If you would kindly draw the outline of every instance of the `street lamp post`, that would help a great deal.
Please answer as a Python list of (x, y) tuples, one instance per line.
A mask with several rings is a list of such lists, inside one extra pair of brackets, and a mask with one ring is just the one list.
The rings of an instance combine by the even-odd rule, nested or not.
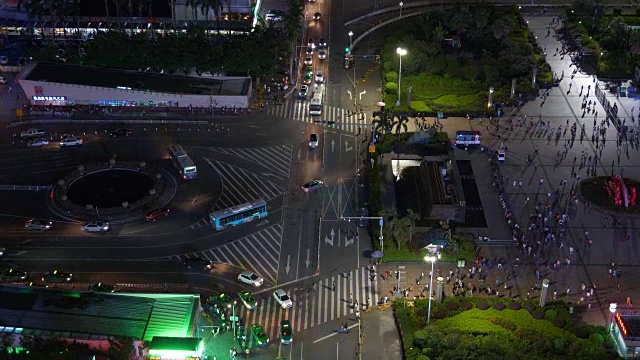
[(433, 290), (433, 284), (434, 266), (435, 262), (440, 258), (440, 254), (439, 253), (436, 255), (427, 255), (423, 258), (427, 262), (431, 262), (432, 266), (431, 270), (430, 283), (429, 292), (428, 313), (428, 318), (427, 323), (429, 326), (430, 322), (431, 306)]
[(408, 50), (398, 47), (396, 52), (399, 56), (399, 62), (398, 83), (398, 96), (397, 100), (396, 107), (399, 107), (401, 103), (400, 101), (401, 93), (401, 80), (402, 60), (402, 56), (406, 55)]
[(402, 9), (404, 4), (402, 3), (404, 2), (400, 2), (399, 5), (400, 6), (400, 10), (399, 17), (402, 17)]
[(227, 306), (232, 309), (232, 316), (231, 318), (232, 322), (232, 326), (234, 337), (234, 338), (237, 336), (236, 331), (235, 306), (237, 302), (235, 301), (234, 300), (233, 304), (228, 304)]
[(350, 40), (349, 45), (349, 55), (351, 55), (352, 47), (352, 36), (355, 34), (351, 31), (349, 31), (348, 35)]

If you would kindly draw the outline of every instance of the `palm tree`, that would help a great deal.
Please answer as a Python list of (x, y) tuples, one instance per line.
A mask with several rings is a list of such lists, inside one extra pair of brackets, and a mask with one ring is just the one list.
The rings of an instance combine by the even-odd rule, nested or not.
[[(44, 25), (42, 19), (43, 16), (50, 13), (49, 5), (46, 0), (21, 0), (18, 4), (18, 8), (23, 8), (27, 13), (29, 20), (36, 20), (40, 23), (41, 29), (41, 34), (44, 38), (45, 33), (44, 30)], [(31, 24), (31, 21), (28, 22)]]
[(394, 117), (389, 111), (385, 111), (385, 112), (373, 120), (373, 122), (375, 125), (375, 133), (381, 136), (388, 132), (392, 130), (393, 126)]
[(104, 0), (106, 14), (107, 24), (108, 28), (110, 28), (110, 19), (109, 4), (109, 0)]
[(395, 222), (395, 221), (398, 217), (398, 215), (394, 207), (390, 209), (386, 209), (381, 212), (381, 215), (384, 220), (384, 224), (386, 224), (386, 237), (390, 239), (391, 238), (393, 237)]
[(410, 225), (408, 219), (405, 217), (393, 220), (393, 238), (397, 245), (397, 249), (400, 250), (401, 246), (408, 240), (409, 235), (409, 231)]
[(393, 120), (392, 126), (395, 128), (395, 132), (397, 136), (397, 141), (400, 142), (400, 135), (402, 131), (407, 132), (407, 125), (409, 121), (408, 117), (404, 115), (402, 115), (398, 117), (394, 117)]
[(407, 209), (407, 214), (405, 218), (408, 220), (409, 224), (409, 242), (412, 243), (412, 236), (416, 226), (416, 222), (421, 219), (421, 215), (415, 212), (411, 209)]
[(198, 8), (202, 1), (203, 0), (187, 0), (186, 6), (187, 5), (192, 8), (193, 18), (196, 23), (198, 20)]

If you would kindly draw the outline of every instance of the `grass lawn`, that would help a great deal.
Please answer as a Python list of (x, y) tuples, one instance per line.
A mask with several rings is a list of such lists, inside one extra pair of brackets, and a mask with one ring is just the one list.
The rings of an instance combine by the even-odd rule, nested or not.
[(452, 262), (456, 262), (459, 260), (465, 260), (467, 264), (474, 262), (476, 257), (476, 253), (475, 248), (471, 239), (460, 239), (459, 254), (452, 253), (450, 247), (445, 248), (441, 253), (441, 261)]
[(382, 260), (386, 262), (395, 261), (417, 261), (422, 262), (424, 261), (424, 257), (429, 252), (426, 250), (414, 250), (410, 249), (406, 246), (402, 246), (400, 250), (398, 250), (396, 244), (385, 244), (385, 249), (383, 253), (384, 255)]
[(514, 310), (507, 309), (499, 311), (492, 308), (485, 310), (474, 308), (456, 315), (440, 320), (434, 322), (433, 325), (444, 331), (456, 330), (468, 333), (477, 334), (485, 334), (496, 333), (506, 336), (514, 336), (513, 332), (490, 321), (493, 318), (508, 320), (519, 328), (528, 328), (540, 333), (549, 338), (558, 338), (562, 337), (573, 340), (578, 339), (573, 333), (557, 327), (550, 322), (545, 320), (538, 320), (533, 318), (526, 309)]

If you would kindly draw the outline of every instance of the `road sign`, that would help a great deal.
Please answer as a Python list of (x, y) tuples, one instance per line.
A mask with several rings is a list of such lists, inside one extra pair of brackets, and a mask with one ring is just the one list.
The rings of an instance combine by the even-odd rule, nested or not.
[(375, 153), (376, 151), (375, 145), (370, 145), (369, 148), (369, 153)]
[(383, 219), (379, 219), (379, 225), (382, 226), (383, 226)]
[(229, 319), (230, 321), (235, 322), (239, 321), (239, 317), (237, 316), (230, 316)]

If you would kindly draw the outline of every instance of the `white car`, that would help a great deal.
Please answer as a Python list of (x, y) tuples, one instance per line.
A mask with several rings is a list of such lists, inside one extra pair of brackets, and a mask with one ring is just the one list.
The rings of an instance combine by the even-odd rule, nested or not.
[(496, 150), (496, 152), (497, 160), (503, 162), (505, 161), (505, 151), (503, 150)]
[(318, 54), (318, 58), (321, 60), (325, 60), (327, 56), (326, 50), (324, 49), (320, 49), (322, 50), (319, 50)]
[(41, 129), (32, 128), (21, 132), (20, 136), (22, 137), (20, 138), (26, 138), (41, 137), (45, 135), (45, 131)]
[(105, 232), (109, 230), (109, 223), (98, 221), (90, 221), (92, 222), (88, 222), (84, 223), (81, 227), (81, 230), (85, 232)]
[(310, 136), (309, 146), (311, 149), (315, 149), (319, 146), (318, 135), (319, 134), (312, 133)]
[(313, 64), (313, 60), (311, 56), (307, 56), (304, 61), (304, 65), (311, 65)]
[(300, 88), (299, 92), (298, 94), (301, 99), (306, 99), (308, 94), (308, 85), (302, 85)]
[(27, 145), (29, 147), (40, 147), (44, 146), (49, 145), (49, 141), (47, 139), (43, 138), (39, 138), (28, 142)]
[(83, 140), (79, 138), (73, 137), (68, 137), (70, 138), (65, 138), (61, 140), (59, 144), (61, 146), (59, 147), (75, 146), (79, 146), (83, 144)]
[(324, 76), (322, 72), (323, 71), (317, 71), (315, 77), (315, 82), (318, 83), (323, 83), (324, 81)]
[(6, 84), (7, 82), (6, 78), (2, 76), (0, 76), (0, 84)]
[(281, 289), (278, 289), (274, 291), (273, 296), (275, 298), (276, 302), (280, 304), (281, 305), (283, 309), (291, 308), (293, 305), (292, 301), (288, 295), (285, 291)]
[(242, 273), (238, 275), (238, 281), (257, 287), (262, 286), (264, 279), (255, 274), (251, 272), (242, 272)]
[(8, 65), (9, 61), (8, 57), (4, 55), (3, 55), (1, 56), (0, 57), (0, 65)]
[(27, 229), (44, 230), (50, 230), (53, 224), (52, 222), (48, 222), (34, 218), (27, 221), (24, 226)]

